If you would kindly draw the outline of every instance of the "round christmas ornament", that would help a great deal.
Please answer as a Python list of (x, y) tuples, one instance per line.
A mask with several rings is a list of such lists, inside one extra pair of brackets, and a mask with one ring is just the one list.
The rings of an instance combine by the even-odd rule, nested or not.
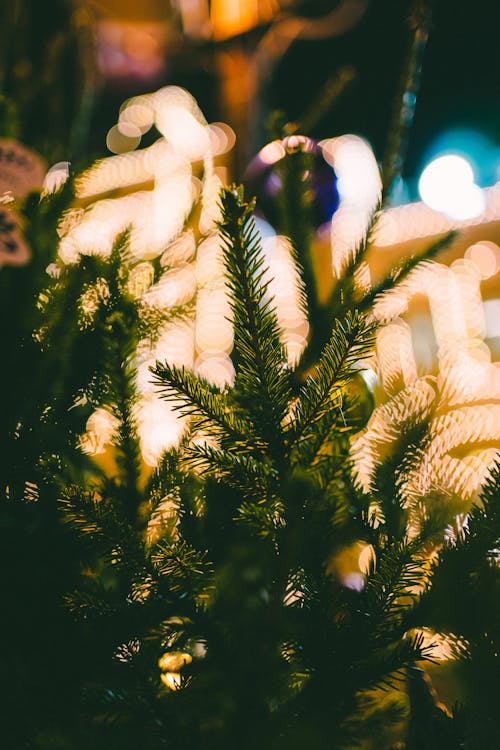
[(319, 226), (329, 221), (338, 207), (339, 201), (336, 175), (331, 165), (324, 158), (322, 149), (316, 141), (304, 135), (295, 134), (272, 141), (264, 146), (251, 161), (247, 168), (244, 178), (249, 190), (257, 199), (257, 213), (261, 213), (273, 225), (277, 217), (277, 202), (282, 186), (283, 160), (287, 157), (304, 154), (302, 179), (309, 180), (312, 192), (312, 216), (315, 226)]

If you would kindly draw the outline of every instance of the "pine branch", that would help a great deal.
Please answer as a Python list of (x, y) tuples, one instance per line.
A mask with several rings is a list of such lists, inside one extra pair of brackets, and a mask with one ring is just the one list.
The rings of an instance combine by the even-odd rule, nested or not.
[(448, 233), (443, 237), (434, 242), (420, 254), (409, 257), (397, 268), (396, 268), (378, 284), (369, 291), (359, 303), (358, 307), (362, 311), (366, 311), (372, 307), (378, 296), (394, 288), (405, 279), (416, 266), (420, 263), (434, 258), (451, 244), (458, 234), (453, 231)]
[(160, 578), (165, 580), (168, 591), (179, 597), (188, 596), (192, 598), (208, 592), (212, 585), (213, 566), (209, 560), (207, 552), (198, 550), (182, 540), (174, 544), (169, 544), (163, 541), (156, 545), (151, 555), (152, 562)]
[(280, 339), (278, 322), (270, 300), (266, 299), (268, 284), (263, 280), (266, 273), (263, 255), (252, 217), (253, 204), (245, 203), (242, 189), (235, 187), (221, 191), (222, 219), (219, 226), (224, 246), (224, 257), (234, 319), (234, 352), (237, 370), (236, 387), (238, 393), (243, 394), (244, 404), (262, 438), (268, 443), (273, 454), (279, 456), (284, 453), (283, 438), (281, 424), (287, 412), (291, 393), (289, 374), (286, 365), (286, 357)]
[(264, 502), (275, 494), (278, 477), (277, 472), (271, 465), (269, 461), (258, 460), (247, 454), (239, 452), (221, 451), (206, 445), (195, 445), (189, 448), (188, 455), (193, 466), (207, 475), (212, 476), (239, 491), (248, 499)]
[[(500, 465), (498, 462), (482, 488), (480, 505), (473, 506), (463, 529), (457, 539), (448, 541), (441, 549), (430, 572), (430, 584), (421, 600), (417, 616), (422, 624), (430, 623), (439, 629), (462, 634), (470, 643), (473, 651), (492, 653), (500, 647), (497, 626), (500, 616), (500, 580), (498, 560), (500, 545)], [(461, 601), (462, 605), (457, 609), (456, 602)]]
[(329, 441), (335, 436), (336, 449), (341, 451), (346, 460), (349, 453), (349, 442), (350, 436), (361, 428), (362, 424), (357, 408), (357, 400), (351, 401), (344, 391), (338, 388), (329, 402), (329, 406), (314, 423), (307, 435), (296, 440), (292, 446), (290, 459), (293, 466), (310, 466), (315, 465), (327, 448)]
[(387, 621), (398, 619), (404, 611), (411, 609), (417, 597), (413, 591), (423, 583), (424, 577), (420, 545), (418, 541), (407, 542), (403, 541), (391, 545), (381, 552), (378, 557), (376, 570), (368, 578), (365, 591), (369, 604), (369, 610), (373, 618), (372, 625), (376, 631), (382, 633), (387, 626)]
[[(59, 504), (65, 523), (69, 524), (87, 546), (105, 557), (115, 565), (119, 563), (121, 567), (129, 568), (134, 571), (135, 566), (143, 564), (142, 547), (139, 540), (124, 516), (121, 515), (113, 500), (117, 490), (116, 486), (112, 483), (108, 483), (103, 491), (93, 490), (84, 490), (77, 486), (65, 488), (61, 494)], [(117, 555), (117, 550), (125, 551), (126, 555)]]
[(373, 345), (374, 325), (368, 325), (363, 317), (357, 313), (350, 313), (344, 322), (336, 321), (330, 340), (324, 349), (317, 366), (315, 376), (310, 375), (301, 390), (298, 402), (294, 409), (293, 417), (289, 428), (291, 445), (298, 441), (307, 439), (321, 418), (333, 408), (332, 398), (337, 390), (341, 391), (344, 386), (354, 377), (356, 364), (369, 352)]
[(354, 300), (354, 277), (355, 273), (365, 258), (376, 229), (377, 223), (381, 216), (381, 206), (379, 203), (370, 214), (365, 234), (358, 246), (352, 252), (341, 278), (337, 281), (331, 293), (326, 307), (332, 314), (336, 315), (338, 310), (351, 309), (358, 306)]
[[(310, 323), (313, 328), (321, 321), (321, 313), (319, 309), (317, 294), (317, 285), (312, 264), (311, 253), (311, 241), (313, 230), (310, 175), (312, 170), (312, 156), (309, 139), (305, 140), (303, 136), (296, 136), (298, 140), (297, 150), (289, 148), (287, 154), (278, 164), (278, 168), (281, 180), (281, 187), (278, 200), (279, 216), (278, 232), (288, 237), (296, 256), (295, 260), (299, 269), (304, 285), (304, 294)], [(290, 136), (292, 144), (294, 136)], [(287, 139), (282, 142), (287, 144)]]
[(181, 437), (178, 447), (164, 452), (153, 471), (146, 485), (144, 492), (144, 496), (148, 498), (153, 513), (158, 505), (166, 495), (173, 491), (178, 492), (180, 487), (184, 482), (186, 478), (186, 472), (181, 469), (181, 455), (188, 442), (188, 438), (185, 435)]
[(135, 518), (140, 501), (139, 483), (141, 460), (141, 454), (136, 422), (133, 412), (137, 397), (135, 384), (136, 372), (132, 363), (138, 343), (137, 329), (138, 323), (137, 307), (124, 291), (123, 282), (123, 256), (126, 251), (128, 238), (126, 234), (117, 240), (111, 254), (108, 278), (110, 297), (110, 313), (107, 319), (107, 370), (110, 382), (110, 407), (119, 421), (118, 434), (116, 442), (116, 461), (120, 470), (123, 489), (122, 499), (126, 512), (131, 520)]
[(195, 311), (194, 301), (190, 301), (184, 304), (174, 306), (166, 308), (151, 305), (141, 301), (138, 307), (138, 326), (137, 330), (138, 338), (148, 340), (150, 346), (154, 345), (165, 326), (173, 322), (180, 322), (191, 319)]
[(257, 438), (252, 434), (249, 424), (232, 412), (227, 396), (205, 379), (193, 374), (183, 367), (157, 362), (155, 366), (150, 368), (156, 383), (163, 388), (162, 397), (167, 400), (176, 400), (180, 398), (182, 402), (174, 407), (183, 415), (193, 416), (195, 420), (195, 429), (211, 429), (231, 440), (234, 447), (251, 443), (254, 448), (258, 445)]

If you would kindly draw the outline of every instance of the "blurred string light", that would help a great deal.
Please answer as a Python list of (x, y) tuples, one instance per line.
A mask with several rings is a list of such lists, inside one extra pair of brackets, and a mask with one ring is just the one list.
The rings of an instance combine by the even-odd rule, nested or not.
[(378, 220), (373, 239), (373, 245), (377, 247), (386, 247), (413, 240), (445, 233), (451, 230), (500, 220), (500, 181), (490, 187), (482, 189), (484, 200), (484, 209), (481, 215), (461, 220), (451, 218), (443, 212), (434, 209), (422, 202), (414, 202), (406, 205), (389, 208), (385, 210)]
[[(399, 286), (378, 298), (373, 309), (374, 317), (387, 325), (377, 335), (377, 356), (375, 367), (385, 390), (387, 401), (376, 407), (366, 427), (355, 439), (352, 446), (357, 479), (363, 488), (369, 488), (381, 455), (385, 455), (398, 438), (403, 424), (410, 422), (417, 424), (427, 420), (429, 438), (420, 455), (418, 465), (401, 479), (401, 493), (409, 501), (432, 491), (467, 502), (475, 498), (480, 486), (497, 456), (500, 442), (500, 367), (491, 361), (491, 353), (483, 338), (493, 332), (489, 304), (483, 304), (480, 291), (481, 281), (499, 270), (500, 248), (491, 242), (470, 245), (463, 259), (456, 260), (449, 268), (433, 261), (418, 265)], [(410, 300), (417, 295), (425, 295), (428, 299), (437, 350), (437, 375), (418, 375), (414, 342), (415, 332), (398, 317), (407, 311)]]
[(112, 127), (107, 133), (106, 142), (107, 148), (113, 153), (118, 154), (134, 150), (140, 143), (142, 134), (139, 128), (132, 123), (126, 122), (121, 122)]
[(419, 181), (419, 192), (423, 202), (435, 210), (441, 211), (452, 219), (463, 221), (481, 216), (484, 212), (486, 205), (485, 197), (482, 190), (474, 181), (474, 174), (471, 164), (463, 157), (456, 154), (449, 154), (439, 157), (430, 162), (423, 171)]
[[(81, 254), (109, 255), (116, 236), (127, 228), (131, 232), (128, 253), (129, 271), (128, 292), (143, 304), (167, 309), (180, 305), (192, 305), (182, 320), (166, 323), (153, 347), (148, 340), (141, 341), (136, 357), (137, 386), (140, 397), (135, 408), (143, 458), (146, 464), (155, 465), (162, 452), (176, 443), (186, 424), (172, 404), (161, 400), (151, 381), (149, 366), (159, 359), (194, 370), (221, 387), (235, 378), (230, 358), (233, 336), (229, 305), (225, 288), (223, 264), (214, 261), (220, 252), (216, 223), (220, 215), (219, 198), (223, 175), (213, 160), (233, 148), (234, 132), (223, 123), (208, 124), (192, 96), (182, 89), (170, 86), (150, 94), (129, 99), (121, 108), (117, 125), (111, 129), (108, 139), (117, 136), (135, 140), (124, 147), (138, 145), (140, 137), (154, 126), (160, 137), (149, 147), (115, 155), (98, 162), (76, 181), (77, 197), (89, 204), (84, 208), (73, 208), (66, 214), (59, 227), (61, 260), (66, 263), (76, 262)], [(86, 451), (98, 453), (114, 441), (108, 415), (99, 412), (90, 419), (83, 441)], [(164, 272), (157, 282), (150, 260), (159, 256)], [(105, 195), (118, 189), (128, 192), (115, 198)], [(186, 230), (186, 219), (192, 213), (194, 218)], [(94, 299), (88, 292), (87, 308)], [(116, 143), (113, 150), (123, 150)]]
[(491, 241), (480, 241), (470, 246), (466, 251), (464, 257), (474, 265), (482, 280), (486, 280), (496, 274), (500, 268), (500, 249), (499, 245)]

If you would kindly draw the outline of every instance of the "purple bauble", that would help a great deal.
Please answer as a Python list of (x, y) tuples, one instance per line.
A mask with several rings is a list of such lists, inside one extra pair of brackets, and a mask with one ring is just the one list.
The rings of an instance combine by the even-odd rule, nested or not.
[(277, 205), (282, 184), (280, 164), (286, 156), (300, 152), (307, 153), (310, 157), (310, 169), (305, 171), (303, 178), (308, 180), (313, 194), (311, 201), (314, 225), (318, 227), (330, 221), (339, 204), (336, 175), (331, 165), (325, 160), (320, 145), (311, 138), (301, 135), (290, 135), (281, 140), (275, 140), (265, 145), (250, 162), (245, 172), (244, 179), (249, 194), (255, 195), (257, 199), (257, 212), (273, 225), (277, 223), (278, 211)]

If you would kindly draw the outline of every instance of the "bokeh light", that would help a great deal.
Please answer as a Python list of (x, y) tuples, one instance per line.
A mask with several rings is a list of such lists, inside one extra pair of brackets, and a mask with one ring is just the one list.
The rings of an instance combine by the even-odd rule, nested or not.
[(491, 277), (497, 273), (500, 268), (500, 247), (496, 243), (489, 241), (480, 241), (470, 246), (465, 253), (465, 258), (471, 262), (475, 267), (483, 280)]
[(486, 203), (484, 193), (474, 182), (474, 174), (470, 163), (463, 157), (456, 154), (449, 154), (439, 157), (430, 162), (424, 170), (419, 181), (419, 192), (422, 199), (427, 205), (437, 211), (441, 211), (453, 219), (461, 221), (480, 216), (484, 211)]
[(120, 122), (110, 128), (106, 137), (106, 145), (113, 154), (123, 154), (129, 151), (133, 151), (138, 146), (141, 141), (141, 132), (137, 126), (130, 122)]
[(335, 275), (340, 276), (365, 235), (371, 215), (379, 203), (382, 185), (378, 165), (370, 145), (363, 139), (355, 135), (350, 134), (325, 140), (320, 143), (325, 160), (333, 167), (337, 176), (337, 187), (340, 197), (340, 206), (334, 214), (331, 224), (332, 267)]

